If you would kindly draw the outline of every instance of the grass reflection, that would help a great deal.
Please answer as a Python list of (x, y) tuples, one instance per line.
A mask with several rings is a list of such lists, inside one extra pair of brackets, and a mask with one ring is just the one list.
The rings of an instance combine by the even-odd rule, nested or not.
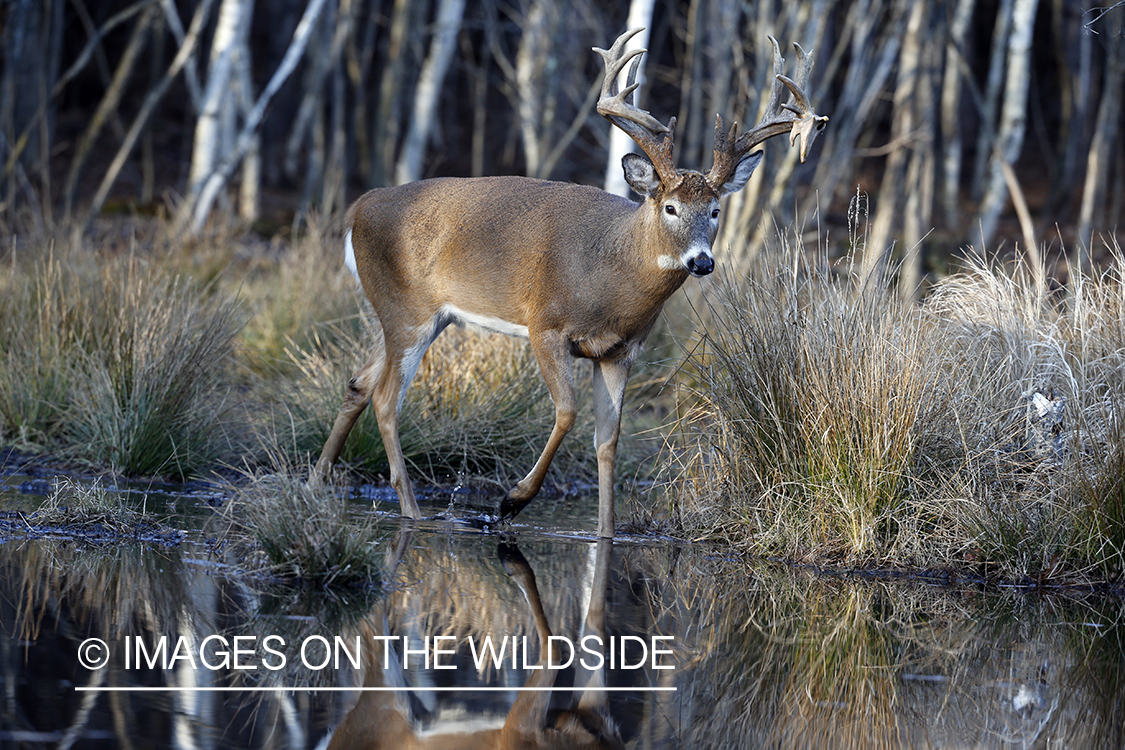
[(1120, 747), (1122, 736), (1120, 718), (1125, 687), (1121, 636), (1122, 602), (1117, 597), (1036, 595), (1020, 591), (985, 592), (969, 588), (949, 589), (897, 582), (858, 582), (765, 570), (746, 580), (746, 596), (719, 598), (710, 609), (697, 610), (698, 626), (710, 626), (706, 658), (698, 660), (689, 681), (693, 695), (691, 730), (685, 735), (710, 747), (895, 748), (920, 747)]

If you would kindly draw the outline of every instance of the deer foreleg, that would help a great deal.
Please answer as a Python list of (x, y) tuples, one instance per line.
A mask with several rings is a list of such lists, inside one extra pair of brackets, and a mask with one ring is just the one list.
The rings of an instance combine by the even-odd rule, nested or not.
[(576, 417), (576, 405), (568, 345), (562, 334), (557, 332), (544, 332), (531, 335), (531, 342), (542, 374), (555, 405), (555, 423), (542, 454), (527, 476), (512, 489), (501, 505), (501, 516), (506, 519), (515, 516), (539, 492), (551, 462), (564, 437), (573, 427)]
[(624, 392), (630, 371), (630, 363), (625, 360), (603, 360), (595, 362), (593, 370), (593, 394), (595, 417), (595, 433), (594, 442), (597, 456), (599, 481), (599, 510), (598, 537), (612, 538), (615, 532), (614, 479), (615, 462), (620, 429), (621, 414)]

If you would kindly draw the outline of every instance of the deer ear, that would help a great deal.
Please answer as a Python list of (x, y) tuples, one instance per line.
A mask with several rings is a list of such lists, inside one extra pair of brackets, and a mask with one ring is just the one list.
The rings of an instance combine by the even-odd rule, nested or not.
[(745, 155), (739, 162), (733, 173), (722, 187), (720, 197), (739, 191), (744, 187), (763, 157), (763, 151), (759, 150)]
[(643, 196), (648, 196), (655, 192), (661, 183), (654, 166), (650, 160), (642, 155), (634, 153), (628, 153), (622, 157), (622, 164), (626, 181), (634, 191)]

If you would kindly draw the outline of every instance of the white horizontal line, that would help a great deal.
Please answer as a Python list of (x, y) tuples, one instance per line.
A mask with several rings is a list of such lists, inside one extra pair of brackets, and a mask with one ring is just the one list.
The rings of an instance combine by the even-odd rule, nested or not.
[(673, 687), (599, 687), (593, 688), (571, 687), (398, 687), (348, 687), (330, 686), (326, 687), (306, 686), (215, 686), (153, 687), (147, 686), (125, 687), (85, 687), (77, 686), (73, 689), (77, 692), (287, 692), (291, 691), (314, 692), (588, 692), (675, 692), (679, 688)]

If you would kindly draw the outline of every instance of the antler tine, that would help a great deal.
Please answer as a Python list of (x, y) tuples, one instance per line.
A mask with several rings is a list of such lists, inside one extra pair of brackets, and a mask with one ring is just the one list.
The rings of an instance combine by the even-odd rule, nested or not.
[[(783, 75), (784, 63), (777, 40), (769, 36), (774, 48), (773, 71), (769, 100), (761, 119), (755, 128), (734, 139), (737, 124), (732, 125), (729, 133), (723, 133), (721, 117), (717, 117), (715, 143), (715, 162), (706, 179), (714, 186), (722, 185), (734, 171), (742, 158), (752, 149), (772, 137), (789, 132), (791, 146), (800, 141), (800, 160), (805, 161), (808, 149), (818, 133), (828, 121), (828, 117), (816, 114), (804, 90), (813, 64), (813, 55), (804, 51), (798, 44), (794, 44), (798, 58), (796, 79)], [(780, 104), (783, 89), (788, 89), (790, 95), (786, 104)]]
[(780, 47), (777, 41), (773, 36), (768, 37), (773, 46), (773, 70), (770, 95), (766, 109), (759, 124), (760, 125), (776, 114), (781, 103), (782, 86), (781, 80), (784, 69), (784, 59), (781, 54)]
[[(675, 118), (671, 119), (667, 127), (648, 112), (635, 105), (635, 91), (640, 85), (637, 79), (640, 57), (648, 50), (640, 49), (623, 52), (627, 42), (644, 29), (638, 28), (627, 31), (617, 38), (608, 51), (597, 47), (592, 49), (602, 56), (606, 69), (601, 95), (596, 107), (598, 112), (631, 137), (649, 158), (662, 182), (668, 186), (675, 180), (676, 171), (672, 158)], [(618, 91), (618, 78), (621, 72), (631, 62), (625, 88)], [(658, 142), (657, 134), (665, 134), (662, 142)]]
[(796, 85), (803, 90), (806, 87), (813, 63), (813, 54), (805, 52), (799, 43), (794, 42), (794, 46), (798, 60), (798, 67), (797, 74), (795, 78)]

